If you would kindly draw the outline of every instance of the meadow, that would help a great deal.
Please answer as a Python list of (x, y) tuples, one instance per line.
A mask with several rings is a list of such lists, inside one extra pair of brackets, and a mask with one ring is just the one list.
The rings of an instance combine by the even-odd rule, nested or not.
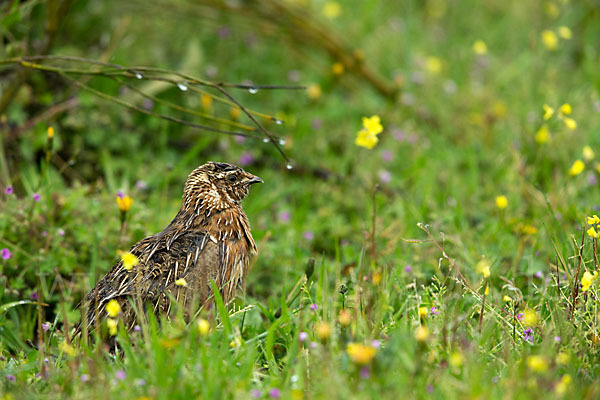
[[(600, 149), (600, 9), (594, 0), (505, 1), (445, 0), (365, 1), (287, 0), (239, 1), (221, 0), (109, 1), (33, 0), (2, 2), (0, 14), (0, 399), (149, 399), (287, 399), (460, 398), (464, 399), (599, 398), (600, 324), (598, 269)], [(152, 318), (129, 335), (121, 326), (114, 332), (123, 354), (112, 355), (101, 341), (71, 342), (69, 333), (81, 317), (77, 304), (94, 283), (136, 242), (163, 229), (179, 211), (184, 180), (194, 168), (210, 160), (234, 163), (263, 179), (242, 203), (260, 251), (252, 261), (245, 293), (228, 306), (219, 301), (190, 321), (179, 315), (160, 321)]]

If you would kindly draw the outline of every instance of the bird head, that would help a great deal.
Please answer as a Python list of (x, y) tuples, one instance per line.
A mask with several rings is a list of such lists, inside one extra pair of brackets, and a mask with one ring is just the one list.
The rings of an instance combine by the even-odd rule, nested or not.
[(193, 170), (186, 182), (184, 190), (184, 205), (189, 205), (195, 208), (199, 198), (203, 198), (212, 207), (219, 209), (224, 209), (240, 203), (248, 194), (250, 186), (255, 183), (264, 183), (261, 178), (250, 173), (235, 165), (227, 163), (213, 162), (211, 161)]

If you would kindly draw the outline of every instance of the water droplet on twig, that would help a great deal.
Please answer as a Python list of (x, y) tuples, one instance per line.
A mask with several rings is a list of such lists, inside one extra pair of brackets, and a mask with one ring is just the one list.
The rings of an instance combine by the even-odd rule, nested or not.
[(137, 72), (136, 71), (135, 77), (139, 80), (140, 80), (144, 77), (143, 76), (141, 73)]
[(265, 143), (269, 143), (270, 140), (268, 138), (264, 138), (263, 141)]
[(282, 125), (284, 122), (282, 120), (275, 118), (274, 120), (277, 125)]
[(286, 166), (286, 169), (291, 170), (293, 167), (289, 162)]
[(285, 146), (286, 140), (282, 138), (280, 139), (279, 140), (279, 144), (283, 146), (284, 144)]
[(187, 91), (188, 89), (188, 87), (186, 83), (184, 82), (179, 82), (178, 84), (177, 82), (177, 87), (182, 91)]
[(250, 94), (254, 94), (258, 93), (258, 89), (253, 87), (252, 87), (248, 89), (248, 91)]

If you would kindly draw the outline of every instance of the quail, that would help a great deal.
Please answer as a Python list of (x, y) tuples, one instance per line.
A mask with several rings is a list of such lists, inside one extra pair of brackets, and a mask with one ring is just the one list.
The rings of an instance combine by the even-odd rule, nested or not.
[(229, 163), (209, 162), (192, 171), (185, 183), (180, 210), (168, 226), (161, 232), (143, 239), (131, 248), (130, 253), (137, 257), (137, 265), (128, 268), (120, 259), (85, 297), (81, 304), (87, 311), (87, 326), (92, 330), (97, 319), (101, 320), (107, 317), (106, 304), (113, 299), (118, 302), (121, 310), (119, 317), (129, 331), (138, 323), (139, 312), (134, 311), (140, 305), (146, 314), (151, 306), (154, 313), (168, 315), (181, 305), (186, 315), (192, 314), (202, 307), (211, 304), (213, 297), (211, 282), (215, 283), (225, 303), (233, 299), (238, 292), (244, 289), (250, 257), (256, 253), (256, 246), (251, 233), (249, 222), (241, 206), (241, 202), (248, 194), (251, 185), (264, 182), (261, 178)]

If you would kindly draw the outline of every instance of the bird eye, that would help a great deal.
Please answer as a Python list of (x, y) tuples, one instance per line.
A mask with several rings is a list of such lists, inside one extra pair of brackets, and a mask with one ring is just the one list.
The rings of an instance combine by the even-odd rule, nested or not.
[(235, 182), (237, 179), (238, 178), (234, 175), (230, 175), (228, 178), (229, 182)]

